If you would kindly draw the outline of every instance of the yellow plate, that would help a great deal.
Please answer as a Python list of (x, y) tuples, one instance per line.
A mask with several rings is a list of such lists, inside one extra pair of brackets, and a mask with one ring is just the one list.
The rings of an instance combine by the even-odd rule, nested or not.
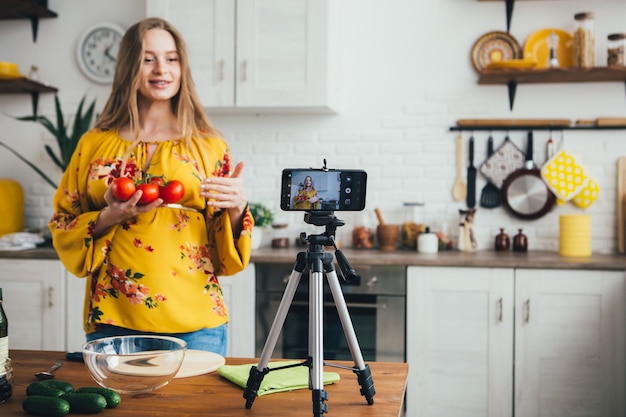
[(539, 30), (533, 33), (527, 39), (523, 51), (523, 58), (526, 60), (537, 60), (537, 68), (547, 68), (550, 57), (549, 37), (554, 32), (558, 37), (557, 56), (561, 68), (575, 67), (575, 47), (573, 35), (570, 33), (561, 29), (553, 28), (548, 28)]
[(23, 75), (19, 73), (18, 65), (12, 62), (8, 62), (0, 61), (0, 79), (11, 79), (23, 77)]
[(515, 59), (511, 60), (507, 60), (492, 62), (486, 65), (486, 69), (529, 69), (533, 68), (537, 66), (537, 61), (533, 59)]

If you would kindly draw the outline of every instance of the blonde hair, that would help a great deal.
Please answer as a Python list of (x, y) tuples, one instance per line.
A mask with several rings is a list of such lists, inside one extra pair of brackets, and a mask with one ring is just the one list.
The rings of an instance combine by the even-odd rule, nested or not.
[(126, 32), (122, 38), (116, 62), (115, 71), (111, 93), (97, 122), (95, 127), (104, 130), (119, 129), (128, 124), (135, 136), (133, 146), (129, 148), (129, 153), (140, 140), (139, 135), (139, 122), (138, 99), (140, 79), (140, 71), (144, 58), (144, 49), (143, 40), (146, 32), (152, 29), (161, 29), (170, 33), (174, 39), (178, 54), (181, 68), (181, 80), (179, 92), (171, 99), (171, 106), (186, 145), (191, 148), (192, 137), (221, 137), (220, 132), (212, 125), (201, 104), (194, 85), (191, 73), (186, 45), (179, 31), (168, 22), (159, 18), (146, 18), (131, 26)]

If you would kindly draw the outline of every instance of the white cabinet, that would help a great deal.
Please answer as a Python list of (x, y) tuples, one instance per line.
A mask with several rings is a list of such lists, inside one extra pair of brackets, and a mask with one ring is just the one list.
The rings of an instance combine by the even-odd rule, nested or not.
[(513, 323), (514, 271), (510, 269), (463, 268), (443, 267), (439, 268), (409, 267), (407, 279), (407, 360), (409, 364), (409, 379), (407, 389), (407, 416), (462, 416), (466, 417), (481, 416), (504, 417), (511, 414), (512, 405), (513, 363)]
[(624, 272), (568, 270), (531, 270), (517, 269), (516, 274), (515, 361), (515, 417), (567, 416), (625, 416), (625, 384), (626, 278)]
[(9, 349), (65, 350), (65, 307), (66, 303), (65, 286), (65, 271), (60, 261), (54, 260), (8, 259), (0, 259), (0, 286), (3, 290), (3, 306), (6, 312), (9, 323)]
[(339, 22), (341, 0), (147, 0), (147, 16), (161, 16), (169, 21), (181, 32), (187, 44), (193, 77), (203, 105), (213, 112), (222, 110), (252, 112), (335, 112), (339, 95)]
[(251, 358), (255, 357), (255, 267), (251, 263), (245, 270), (233, 276), (223, 276), (219, 278), (220, 284), (229, 314), (229, 322), (227, 354), (228, 357), (244, 357)]
[(622, 271), (548, 270), (428, 267), (409, 267), (408, 271), (407, 302), (407, 360), (410, 365), (407, 399), (407, 416), (504, 416), (529, 417), (587, 415), (592, 416), (625, 416), (624, 399), (625, 386), (626, 274)]

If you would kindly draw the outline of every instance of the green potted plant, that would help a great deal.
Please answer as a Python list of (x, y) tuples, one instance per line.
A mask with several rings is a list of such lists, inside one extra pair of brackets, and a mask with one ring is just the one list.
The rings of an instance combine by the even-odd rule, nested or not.
[(266, 206), (260, 203), (250, 203), (249, 206), (250, 211), (254, 219), (255, 223), (252, 234), (252, 248), (257, 249), (260, 247), (262, 239), (263, 234), (263, 230), (269, 227), (273, 224), (274, 218), (273, 212)]
[[(90, 129), (95, 109), (95, 101), (94, 99), (83, 114), (83, 108), (86, 97), (85, 96), (81, 99), (74, 118), (71, 131), (66, 127), (64, 115), (57, 95), (55, 95), (56, 125), (45, 116), (31, 116), (15, 117), (16, 120), (37, 122), (46, 128), (56, 139), (58, 147), (58, 155), (49, 144), (44, 146), (47, 153), (56, 165), (64, 172), (75, 150), (81, 136)], [(58, 185), (47, 176), (43, 171), (4, 142), (0, 141), (0, 145), (8, 150), (34, 170), (49, 184), (56, 189)]]

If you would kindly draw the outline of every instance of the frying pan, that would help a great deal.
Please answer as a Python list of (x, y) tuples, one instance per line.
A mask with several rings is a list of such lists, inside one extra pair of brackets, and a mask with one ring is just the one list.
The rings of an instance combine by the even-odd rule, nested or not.
[(523, 168), (518, 169), (512, 173), (505, 179), (501, 188), (503, 204), (513, 215), (519, 218), (530, 220), (540, 218), (549, 212), (555, 204), (556, 199), (541, 177), (540, 170), (536, 168), (533, 159), (533, 135), (531, 130), (528, 134), (527, 151), (525, 157), (525, 164)]

